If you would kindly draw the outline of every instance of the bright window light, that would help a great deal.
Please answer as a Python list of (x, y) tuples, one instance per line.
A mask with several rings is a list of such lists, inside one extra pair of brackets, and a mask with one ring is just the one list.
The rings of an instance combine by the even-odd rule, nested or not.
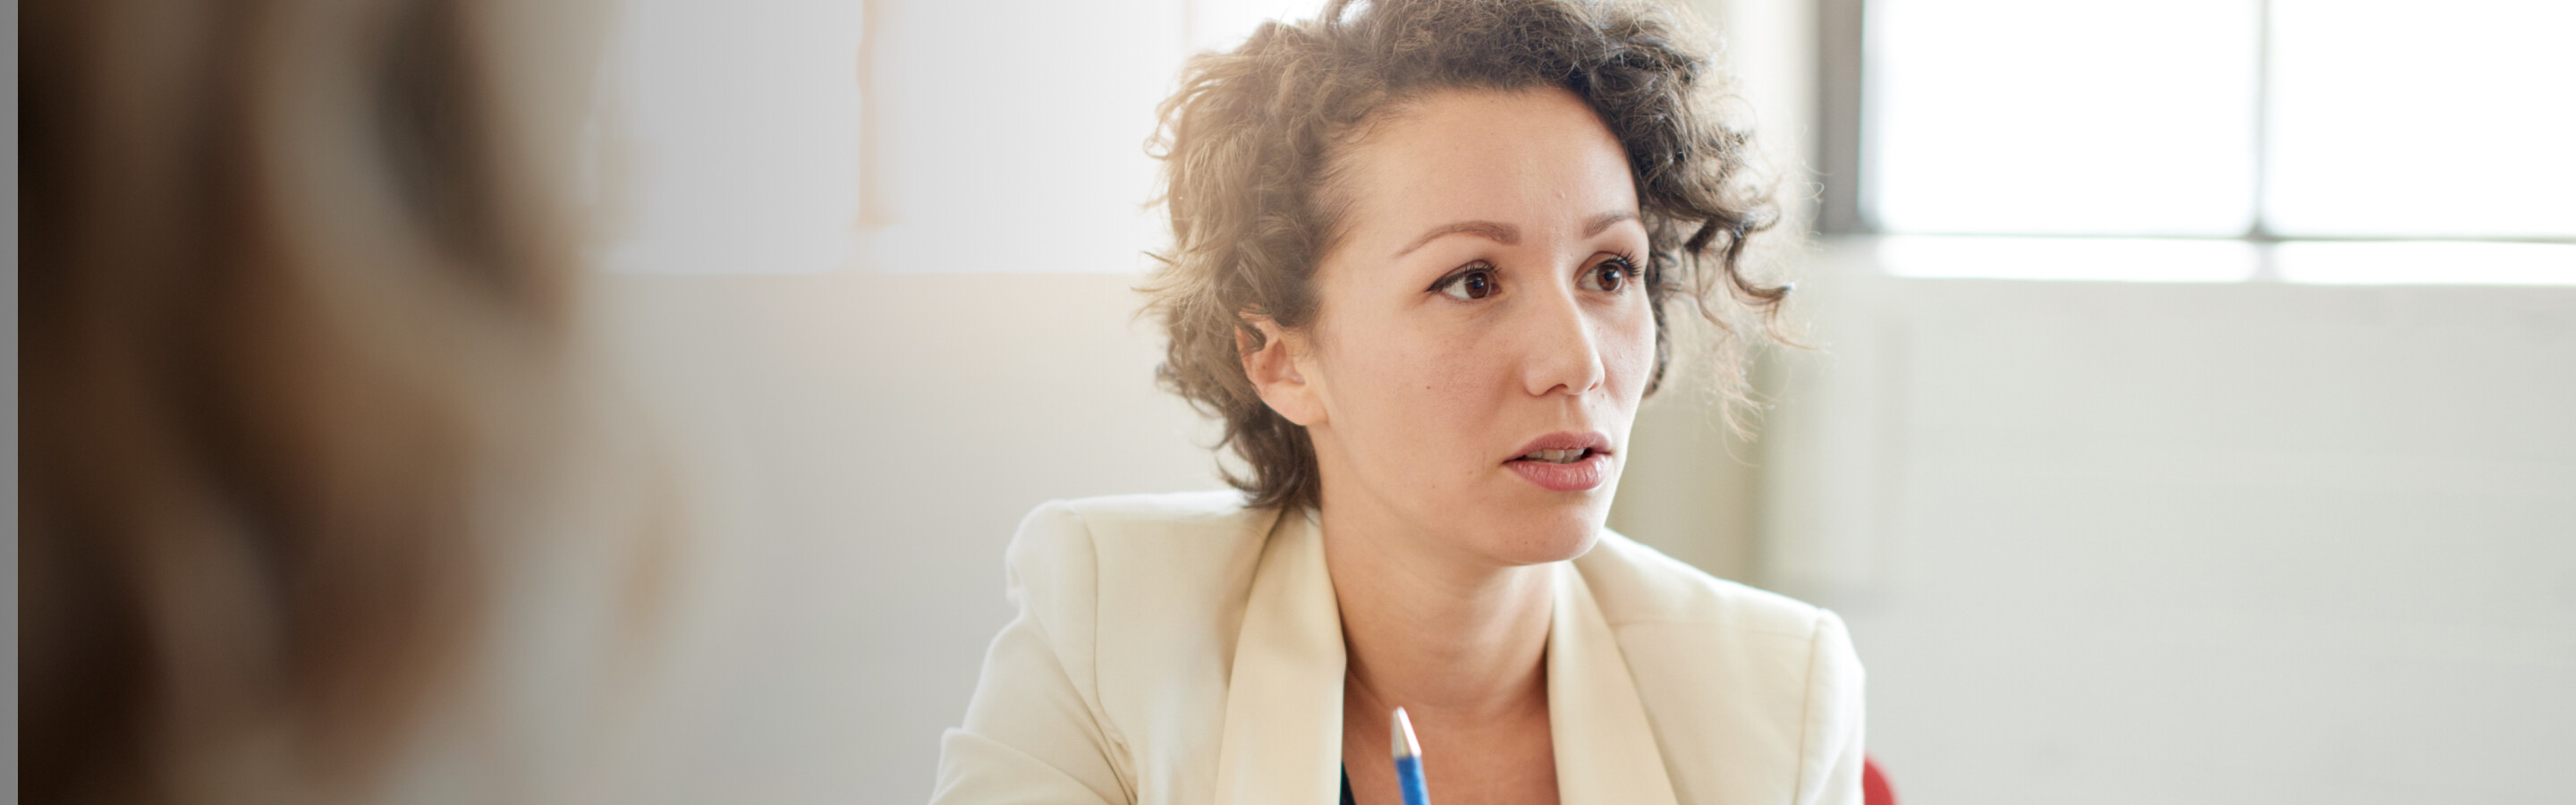
[(2576, 49), (2567, 41), (2576, 31), (2576, 3), (2521, 0), (2456, 0), (2435, 4), (2386, 0), (2273, 0), (2273, 89), (2266, 217), (2272, 230), (2285, 236), (2576, 237)]
[(1888, 232), (2214, 236), (2239, 236), (2252, 225), (2258, 10), (2256, 0), (2168, 0), (2152, 3), (2066, 2), (2062, 0), (1871, 0), (1866, 37), (1869, 195), (1877, 227)]
[[(2576, 285), (2576, 113), (2576, 51), (2562, 42), (2576, 26), (2576, 3), (2480, 0), (2433, 4), (2387, 0), (2179, 0), (2149, 4), (2069, 3), (2056, 0), (1870, 0), (1864, 40), (1863, 203), (1872, 229), (1892, 236), (1880, 247), (1889, 272), (1905, 276), (2198, 281), (2269, 278), (2302, 283)], [(2022, 238), (1908, 237), (1904, 235), (2007, 235)]]
[(606, 262), (612, 270), (708, 273), (825, 271), (845, 264), (858, 211), (859, 98), (856, 66), (862, 24), (859, 3), (816, 0), (739, 0), (717, 4), (693, 0), (628, 0), (622, 5), (601, 82), (604, 95), (597, 130), (596, 196), (609, 229)]

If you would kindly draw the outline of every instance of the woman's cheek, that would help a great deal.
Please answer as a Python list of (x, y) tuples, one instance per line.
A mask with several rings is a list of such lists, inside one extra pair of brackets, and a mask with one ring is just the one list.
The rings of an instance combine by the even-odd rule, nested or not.
[(1651, 313), (1640, 306), (1636, 315), (1622, 318), (1612, 338), (1604, 339), (1604, 352), (1605, 372), (1611, 378), (1613, 389), (1623, 400), (1634, 402), (1642, 397), (1644, 384), (1652, 370), (1654, 351), (1654, 336)]
[(1442, 410), (1443, 414), (1455, 413), (1477, 394), (1477, 390), (1490, 384), (1483, 377), (1505, 370), (1497, 365), (1497, 357), (1474, 332), (1455, 331), (1433, 333), (1413, 332), (1397, 334), (1386, 343), (1400, 346), (1400, 360), (1389, 362), (1395, 367), (1390, 382), (1400, 388), (1403, 394)]

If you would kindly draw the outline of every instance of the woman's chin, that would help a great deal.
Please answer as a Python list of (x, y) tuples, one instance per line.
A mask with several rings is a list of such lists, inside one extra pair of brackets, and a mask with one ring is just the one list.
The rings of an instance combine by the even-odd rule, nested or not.
[(1497, 543), (1522, 564), (1570, 560), (1590, 550), (1605, 529), (1619, 477), (1613, 464), (1611, 473), (1593, 488), (1575, 492), (1553, 492), (1521, 489), (1492, 525), (1490, 533), (1507, 536)]

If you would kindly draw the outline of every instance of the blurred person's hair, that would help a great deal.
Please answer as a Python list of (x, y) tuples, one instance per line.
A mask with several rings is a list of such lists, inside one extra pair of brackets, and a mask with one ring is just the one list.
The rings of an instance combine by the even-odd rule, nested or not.
[(563, 434), (579, 428), (575, 326), (583, 235), (568, 185), (599, 34), (590, 4), (470, 0), (298, 0), (228, 3), (45, 0), (22, 7), (21, 539), (21, 791), (29, 802), (344, 802), (365, 799), (435, 705), (472, 674), (505, 555), (538, 536), (545, 498), (564, 486)]
[(1164, 163), (1163, 197), (1175, 239), (1146, 290), (1169, 338), (1160, 382), (1223, 424), (1222, 442), (1244, 460), (1247, 472), (1225, 474), (1257, 506), (1315, 505), (1321, 488), (1310, 436), (1263, 403), (1243, 369), (1239, 335), (1256, 349), (1266, 341), (1252, 321), (1264, 318), (1287, 330), (1306, 327), (1318, 313), (1313, 272), (1337, 240), (1349, 200), (1337, 183), (1346, 153), (1386, 116), (1402, 114), (1408, 102), (1438, 91), (1562, 88), (1585, 100), (1625, 149), (1652, 249), (1643, 273), (1657, 325), (1656, 367), (1647, 392), (1662, 384), (1675, 347), (1674, 308), (1706, 322), (1707, 378), (1731, 420), (1748, 397), (1744, 361), (1755, 339), (1773, 338), (1786, 288), (1757, 279), (1745, 260), (1746, 240), (1778, 219), (1766, 179), (1755, 174), (1749, 134), (1717, 118), (1727, 82), (1678, 20), (1643, 0), (1373, 0), (1352, 11), (1349, 0), (1334, 0), (1313, 21), (1265, 23), (1234, 51), (1199, 55), (1186, 66), (1180, 89), (1163, 103), (1155, 151)]

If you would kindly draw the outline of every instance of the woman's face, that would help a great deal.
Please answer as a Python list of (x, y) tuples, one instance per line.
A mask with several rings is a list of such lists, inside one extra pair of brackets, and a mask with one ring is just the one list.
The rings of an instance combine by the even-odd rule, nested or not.
[(1632, 421), (1654, 363), (1655, 325), (1641, 275), (1649, 243), (1623, 149), (1586, 104), (1564, 89), (1451, 92), (1427, 96), (1381, 121), (1345, 153), (1335, 189), (1348, 204), (1341, 237), (1319, 266), (1315, 280), (1321, 308), (1312, 324), (1247, 362), (1268, 401), (1313, 435), (1330, 519), (1357, 517), (1429, 536), (1433, 547), (1508, 566), (1566, 559), (1588, 550), (1611, 506)]

